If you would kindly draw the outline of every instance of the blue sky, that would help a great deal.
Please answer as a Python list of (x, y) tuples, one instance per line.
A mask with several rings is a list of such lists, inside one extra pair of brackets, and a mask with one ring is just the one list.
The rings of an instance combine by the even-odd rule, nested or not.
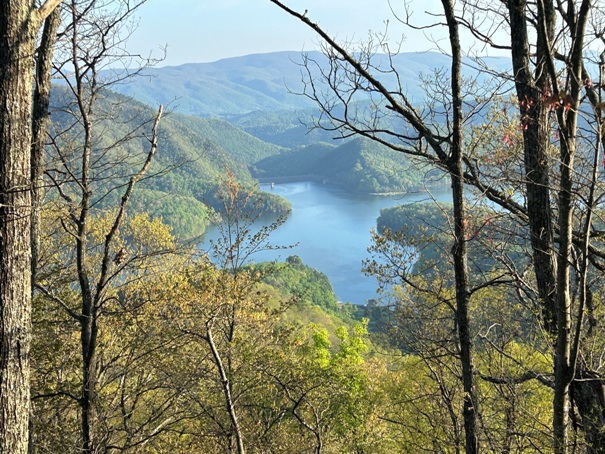
[[(147, 55), (151, 51), (156, 55), (161, 55), (160, 48), (167, 44), (167, 59), (159, 66), (176, 65), (192, 62), (207, 62), (240, 55), (286, 50), (302, 51), (317, 49), (317, 39), (301, 22), (288, 15), (268, 0), (148, 0), (138, 12), (139, 27), (130, 40), (130, 50)], [(402, 51), (419, 51), (434, 48), (422, 32), (414, 32), (404, 28), (394, 20), (387, 0), (283, 0), (288, 6), (301, 12), (307, 9), (309, 17), (338, 39), (365, 40), (369, 30), (384, 30), (384, 20), (389, 19), (389, 36), (393, 42), (399, 41), (404, 32), (407, 37)], [(412, 5), (416, 19), (421, 23), (424, 10), (439, 12), (439, 0), (413, 0)], [(393, 5), (402, 5), (402, 0), (392, 0)]]

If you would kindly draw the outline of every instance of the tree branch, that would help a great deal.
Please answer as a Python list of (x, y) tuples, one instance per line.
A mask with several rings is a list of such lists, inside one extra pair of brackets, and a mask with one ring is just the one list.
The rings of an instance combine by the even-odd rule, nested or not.
[(45, 20), (54, 10), (57, 6), (58, 7), (62, 0), (46, 0), (46, 2), (37, 10), (38, 14), (38, 18), (41, 22)]

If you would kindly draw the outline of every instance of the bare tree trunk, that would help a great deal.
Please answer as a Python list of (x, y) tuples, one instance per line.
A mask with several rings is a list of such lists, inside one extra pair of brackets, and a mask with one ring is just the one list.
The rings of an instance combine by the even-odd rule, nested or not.
[(557, 337), (555, 346), (554, 371), (553, 424), (553, 428), (555, 444), (555, 454), (563, 454), (567, 452), (567, 432), (569, 420), (569, 387), (574, 376), (571, 355), (571, 346), (572, 340), (571, 323), (570, 272), (569, 258), (571, 250), (572, 220), (571, 195), (571, 170), (573, 166), (574, 149), (567, 146), (562, 146), (562, 163), (561, 188), (559, 192), (559, 219), (560, 237), (557, 279)]
[[(80, 335), (82, 358), (82, 393), (80, 402), (81, 410), (82, 449), (84, 453), (94, 453), (93, 432), (92, 426), (94, 421), (93, 404), (95, 385), (94, 375), (97, 328), (97, 314), (95, 298), (86, 263), (88, 238), (89, 209), (91, 193), (89, 189), (92, 130), (92, 122), (89, 117), (88, 108), (80, 107), (85, 128), (85, 140), (82, 152), (82, 175), (80, 181), (82, 192), (79, 217), (77, 222), (76, 259), (81, 296), (81, 313), (79, 319), (81, 327)], [(84, 98), (80, 90), (78, 98), (80, 105), (84, 105)]]
[[(582, 88), (583, 50), (584, 37), (590, 6), (590, 0), (583, 0), (577, 15), (569, 24), (572, 34), (572, 47), (568, 64), (569, 68), (569, 109), (559, 109), (557, 113), (559, 128), (561, 132), (560, 147), (560, 181), (558, 198), (559, 212), (558, 228), (559, 232), (559, 246), (557, 267), (557, 338), (555, 348), (555, 366), (553, 410), (553, 424), (556, 454), (563, 454), (567, 452), (570, 397), (570, 386), (574, 378), (579, 350), (579, 342), (574, 340), (572, 329), (571, 266), (570, 259), (573, 244), (574, 176), (574, 162), (576, 151), (577, 122)], [(582, 317), (578, 318), (576, 331), (579, 337), (582, 326)]]
[[(598, 372), (592, 371), (584, 358), (578, 350), (579, 345), (574, 345), (575, 367), (575, 375), (570, 387), (570, 400), (576, 407), (581, 418), (581, 423), (587, 444), (587, 454), (605, 454), (605, 388), (602, 377)], [(596, 92), (589, 89), (586, 94), (595, 110), (595, 117), (597, 136), (594, 144), (595, 148), (592, 166), (592, 173), (587, 201), (587, 211), (582, 233), (581, 258), (579, 269), (580, 306), (577, 318), (580, 324), (586, 311), (589, 325), (586, 335), (589, 343), (593, 340), (596, 323), (593, 312), (594, 305), (592, 292), (587, 283), (587, 278), (589, 263), (590, 232), (592, 228), (593, 213), (597, 205), (596, 191), (597, 183), (601, 177), (600, 166), (602, 161), (603, 133), (602, 109), (600, 108), (602, 101), (602, 91)], [(599, 67), (599, 85), (603, 84), (605, 65), (605, 51), (601, 56)], [(576, 338), (573, 342), (577, 343), (579, 332), (577, 328), (582, 328), (579, 324), (576, 329)], [(584, 69), (583, 80), (587, 80), (587, 75)]]
[[(42, 35), (40, 45), (37, 52), (35, 82), (35, 88), (33, 100), (32, 129), (31, 166), (32, 199), (31, 222), (31, 290), (33, 299), (38, 262), (40, 239), (40, 215), (43, 193), (44, 151), (49, 114), (52, 66), (52, 59), (57, 31), (60, 21), (60, 8), (55, 8), (45, 21), (44, 29)], [(31, 454), (34, 448), (33, 443), (34, 428), (32, 415), (30, 411), (29, 436), (29, 446), (28, 450)]]
[(0, 10), (0, 344), (0, 452), (10, 454), (27, 453), (28, 439), (29, 392), (29, 352), (31, 336), (31, 245), (30, 240), (31, 216), (31, 124), (33, 61), (38, 27), (60, 1), (49, 0), (40, 9), (36, 9), (34, 0), (17, 0), (2, 3)]
[(60, 9), (56, 8), (50, 16), (46, 19), (39, 48), (38, 48), (36, 61), (35, 88), (33, 102), (32, 135), (31, 170), (32, 192), (32, 226), (31, 230), (32, 256), (32, 293), (34, 286), (39, 252), (40, 232), (40, 212), (43, 195), (44, 152), (49, 114), (52, 67), (52, 59), (55, 41), (60, 19)]
[(458, 333), (464, 395), (463, 402), (463, 414), (465, 429), (465, 448), (467, 454), (476, 454), (479, 448), (478, 443), (478, 427), (477, 422), (478, 402), (474, 385), (473, 372), (472, 338), (470, 330), (469, 305), (470, 298), (467, 259), (468, 255), (465, 200), (464, 189), (463, 154), (462, 134), (463, 130), (461, 75), (461, 52), (458, 25), (455, 15), (452, 0), (442, 0), (442, 2), (449, 31), (449, 37), (452, 53), (452, 63), (451, 78), (453, 121), (452, 129), (453, 135), (451, 147), (451, 158), (449, 167), (452, 184), (453, 207), (455, 228), (454, 243), (452, 250), (454, 265), (456, 304), (456, 322)]
[(81, 413), (82, 449), (83, 453), (93, 453), (95, 450), (95, 445), (93, 437), (94, 409), (94, 399), (96, 388), (95, 384), (96, 352), (97, 325), (96, 321), (97, 315), (91, 295), (87, 297), (83, 296), (83, 311), (81, 321), (81, 339), (82, 357), (83, 361), (82, 366), (83, 377), (82, 382), (82, 394), (80, 399)]
[[(554, 93), (562, 93), (554, 67), (553, 49), (555, 16), (552, 1), (538, 2), (536, 28), (538, 52), (534, 78), (530, 73), (529, 64), (530, 57), (527, 27), (527, 5), (525, 0), (509, 0), (508, 5), (511, 27), (511, 46), (516, 87), (520, 105), (521, 127), (523, 131), (528, 213), (536, 279), (542, 304), (543, 318), (547, 332), (556, 336), (554, 361), (553, 433), (554, 439), (554, 453), (561, 454), (567, 452), (567, 433), (569, 421), (569, 388), (574, 375), (572, 344), (571, 296), (570, 291), (571, 268), (569, 260), (572, 246), (573, 176), (577, 122), (577, 110), (579, 105), (582, 55), (581, 50), (584, 27), (581, 23), (574, 37), (574, 47), (568, 62), (571, 74), (568, 98), (573, 105), (557, 111), (558, 124), (562, 136), (560, 142), (560, 177), (558, 183), (558, 210), (557, 228), (559, 235), (558, 252), (554, 247), (554, 213), (550, 203), (550, 184), (548, 150), (550, 145), (548, 109), (543, 100), (544, 92), (548, 87)], [(585, 17), (589, 2), (583, 2), (579, 17)]]
[[(550, 190), (550, 166), (547, 149), (549, 142), (548, 109), (543, 106), (541, 100), (541, 92), (537, 85), (545, 85), (548, 81), (548, 73), (545, 68), (544, 56), (537, 64), (536, 71), (540, 81), (535, 81), (530, 69), (530, 49), (526, 17), (528, 13), (526, 0), (509, 0), (508, 4), (511, 27), (511, 53), (517, 96), (519, 100), (521, 120), (520, 125), (523, 132), (523, 142), (528, 216), (531, 242), (538, 291), (542, 304), (542, 316), (547, 331), (553, 334), (556, 330), (556, 318), (555, 299), (556, 257), (554, 253), (554, 236)], [(541, 40), (541, 55), (548, 56), (544, 36)]]
[(30, 141), (31, 83), (33, 76), (33, 58), (35, 42), (35, 28), (28, 23), (30, 12), (28, 1), (15, 2), (3, 2), (0, 12), (0, 156), (0, 373), (0, 452), (9, 454), (26, 452), (28, 437), (29, 389), (29, 350), (31, 334), (31, 295), (30, 210), (31, 206), (30, 181)]
[(245, 454), (245, 449), (240, 426), (235, 407), (231, 384), (223, 359), (218, 350), (215, 343), (212, 327), (213, 320), (209, 320), (207, 323), (207, 331), (205, 339), (210, 347), (214, 361), (219, 373), (223, 395), (225, 399), (225, 404), (231, 423), (232, 429), (234, 433), (237, 447), (238, 454)]

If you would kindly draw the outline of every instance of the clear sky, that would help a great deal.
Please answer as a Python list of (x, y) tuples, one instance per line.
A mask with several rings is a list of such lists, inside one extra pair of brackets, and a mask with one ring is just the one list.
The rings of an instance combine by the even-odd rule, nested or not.
[[(159, 66), (176, 65), (193, 62), (208, 62), (241, 55), (287, 50), (299, 51), (317, 49), (317, 39), (303, 23), (284, 12), (268, 0), (148, 0), (138, 12), (139, 26), (129, 43), (131, 50), (147, 55), (150, 51), (159, 56), (161, 46), (167, 46), (167, 59)], [(283, 0), (286, 5), (301, 12), (307, 9), (309, 17), (338, 39), (366, 40), (369, 30), (384, 30), (385, 20), (389, 19), (389, 36), (393, 42), (399, 41), (403, 33), (407, 36), (402, 51), (415, 51), (428, 50), (434, 47), (425, 36), (425, 32), (414, 32), (401, 26), (393, 17), (388, 0)], [(414, 10), (414, 17), (420, 24), (425, 10), (439, 12), (439, 0), (415, 0), (411, 3)], [(392, 5), (403, 5), (402, 0), (394, 0)]]

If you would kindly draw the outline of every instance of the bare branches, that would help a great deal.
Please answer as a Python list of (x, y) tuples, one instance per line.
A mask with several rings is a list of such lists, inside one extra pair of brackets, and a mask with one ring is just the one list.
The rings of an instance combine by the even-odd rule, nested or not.
[(398, 93), (403, 99), (403, 104), (396, 99), (394, 94), (390, 91), (373, 75), (367, 70), (369, 69), (340, 45), (321, 28), (307, 17), (289, 8), (277, 0), (270, 1), (275, 4), (289, 14), (297, 18), (315, 31), (330, 47), (335, 52), (330, 60), (335, 61), (340, 58), (349, 65), (372, 87), (383, 96), (387, 104), (387, 108), (399, 114), (411, 125), (416, 129), (420, 136), (428, 141), (434, 151), (445, 161), (447, 155), (443, 149), (440, 142), (423, 123), (419, 121), (413, 109), (409, 109), (410, 104), (402, 94)]
[(154, 122), (151, 134), (150, 145), (150, 149), (144, 162), (138, 172), (131, 177), (125, 192), (122, 196), (119, 208), (113, 224), (106, 236), (105, 241), (104, 250), (101, 268), (101, 274), (97, 286), (97, 295), (99, 295), (100, 291), (106, 284), (106, 277), (110, 262), (110, 252), (114, 238), (122, 222), (126, 212), (127, 205), (129, 201), (136, 182), (144, 176), (148, 169), (157, 150), (157, 133), (159, 124), (163, 111), (163, 106), (160, 106)]
[[(585, 44), (593, 40), (589, 27), (594, 31), (595, 40), (602, 39), (602, 14), (587, 0), (568, 2), (511, 0), (507, 2), (464, 0), (457, 11), (449, 0), (442, 0), (443, 13), (430, 27), (446, 22), (451, 50), (449, 74), (426, 86), (424, 115), (412, 105), (392, 65), (393, 55), (385, 56), (391, 64), (383, 73), (375, 62), (381, 47), (370, 43), (360, 52), (338, 43), (308, 17), (272, 0), (276, 5), (315, 31), (326, 43), (324, 50), (330, 66), (314, 79), (306, 61), (308, 95), (342, 136), (362, 135), (446, 171), (452, 179), (454, 206), (452, 249), (456, 288), (456, 320), (461, 334), (465, 329), (464, 299), (498, 287), (510, 292), (529, 310), (540, 309), (544, 337), (555, 336), (553, 387), (555, 391), (554, 426), (556, 453), (565, 453), (567, 418), (565, 407), (582, 343), (584, 310), (591, 289), (589, 275), (600, 276), (602, 247), (593, 218), (603, 191), (599, 180), (602, 137), (600, 92), (602, 85), (591, 80), (584, 62), (590, 58)], [(481, 98), (474, 92), (463, 93), (460, 79), (462, 50), (457, 27), (466, 28), (479, 43), (490, 48), (510, 50), (512, 70), (486, 69), (483, 74), (490, 74), (517, 92), (511, 106), (512, 117), (495, 95)], [(464, 185), (478, 189), (478, 199), (486, 198), (510, 214), (511, 227), (491, 244), (479, 234), (481, 225), (472, 234), (464, 205)], [(465, 247), (480, 242), (502, 268), (491, 270), (491, 278), (477, 279), (473, 290), (465, 279)], [(413, 279), (405, 265), (395, 261), (406, 259), (395, 244), (381, 272), (394, 274), (413, 295), (429, 294), (431, 285)], [(409, 128), (402, 133), (382, 124), (381, 112), (392, 113)], [(357, 111), (361, 95), (367, 93), (371, 106), (363, 119)], [(496, 27), (507, 26), (506, 45), (496, 44)], [(524, 264), (506, 254), (516, 248), (523, 251)], [(476, 125), (465, 119), (481, 111), (488, 113)], [(518, 384), (535, 376), (523, 373), (521, 377), (507, 379), (509, 384)], [(397, 19), (410, 26), (410, 9)], [(583, 111), (584, 90), (592, 107)], [(602, 439), (596, 427), (587, 439)], [(460, 353), (469, 340), (460, 334)], [(322, 78), (330, 97), (319, 89)], [(385, 80), (385, 72), (393, 75), (394, 83)], [(437, 291), (433, 299), (446, 305)], [(418, 245), (411, 242), (402, 244), (411, 248)], [(382, 245), (377, 243), (375, 252), (381, 252)], [(463, 366), (470, 362), (461, 356)]]
[(49, 290), (45, 287), (41, 285), (37, 284), (35, 288), (43, 293), (46, 297), (60, 306), (75, 320), (81, 322), (82, 320), (82, 315), (74, 310), (66, 303), (62, 299), (55, 295)]

